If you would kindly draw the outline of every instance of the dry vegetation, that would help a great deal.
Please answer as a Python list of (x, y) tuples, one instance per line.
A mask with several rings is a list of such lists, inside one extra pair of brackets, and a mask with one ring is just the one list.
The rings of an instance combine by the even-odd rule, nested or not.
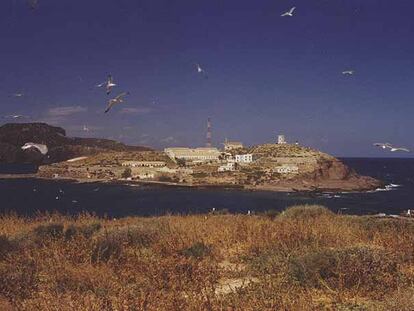
[(26, 219), (10, 215), (0, 218), (0, 310), (246, 310), (414, 310), (414, 222), (402, 219), (382, 219), (336, 215), (319, 206), (292, 207), (280, 215), (273, 212), (253, 216), (216, 214), (192, 216), (169, 216), (154, 218), (126, 218), (118, 220), (102, 219), (87, 215), (70, 218), (57, 215), (39, 216), (35, 219)]

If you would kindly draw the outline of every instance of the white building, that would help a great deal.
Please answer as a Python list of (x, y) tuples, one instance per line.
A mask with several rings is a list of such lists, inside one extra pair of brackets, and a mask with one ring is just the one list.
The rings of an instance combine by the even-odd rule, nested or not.
[(283, 135), (278, 135), (278, 138), (277, 143), (280, 144), (286, 144), (285, 136)]
[(298, 166), (294, 165), (285, 164), (280, 166), (279, 166), (274, 169), (274, 171), (280, 174), (298, 174), (299, 172)]
[(233, 162), (227, 162), (226, 164), (222, 165), (218, 168), (218, 172), (235, 171), (235, 163)]
[(239, 155), (235, 155), (235, 162), (238, 163), (249, 163), (253, 162), (253, 155), (251, 154), (237, 154)]
[(205, 148), (167, 148), (163, 150), (172, 160), (181, 159), (191, 161), (214, 161), (218, 160), (221, 153), (217, 148), (212, 148), (209, 147)]

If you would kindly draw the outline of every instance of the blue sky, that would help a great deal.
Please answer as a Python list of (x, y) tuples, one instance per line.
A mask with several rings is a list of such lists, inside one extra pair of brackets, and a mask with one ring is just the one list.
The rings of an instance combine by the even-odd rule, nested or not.
[[(149, 145), (158, 148), (175, 145), (201, 146), (205, 144), (206, 119), (211, 116), (213, 127), (213, 143), (218, 146), (226, 138), (252, 144), (274, 141), (277, 133), (284, 133), (288, 139), (340, 156), (391, 156), (371, 146), (373, 142), (388, 142), (413, 149), (414, 117), (413, 93), (414, 77), (414, 20), (412, 16), (414, 1), (363, 0), (234, 1), (110, 0), (39, 0), (39, 7), (33, 11), (29, 10), (25, 0), (4, 0), (0, 13), (0, 115), (21, 114), (31, 116), (33, 121), (43, 121), (64, 127), (70, 136), (90, 136), (112, 138), (131, 144)], [(103, 81), (110, 72), (117, 85), (112, 95), (128, 90), (131, 94), (125, 102), (104, 115), (108, 98), (104, 91), (93, 86)], [(200, 63), (210, 77), (206, 80), (196, 72), (194, 63)], [(293, 17), (279, 17), (293, 5), (297, 8)], [(355, 71), (354, 76), (345, 76), (340, 73), (348, 68)], [(88, 133), (83, 131), (84, 123), (91, 129)], [(23, 97), (11, 96), (19, 92), (25, 93)]]

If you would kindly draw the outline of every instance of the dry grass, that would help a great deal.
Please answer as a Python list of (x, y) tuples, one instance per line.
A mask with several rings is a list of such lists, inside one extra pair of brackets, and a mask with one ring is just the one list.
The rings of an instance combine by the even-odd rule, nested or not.
[(213, 214), (194, 216), (169, 216), (153, 218), (126, 218), (114, 221), (85, 215), (72, 218), (55, 215), (44, 215), (31, 220), (11, 215), (0, 218), (0, 310), (39, 310), (413, 310), (414, 253), (414, 224), (409, 220), (383, 219), (336, 215), (319, 206), (293, 207), (279, 215), (272, 213), (254, 216)]

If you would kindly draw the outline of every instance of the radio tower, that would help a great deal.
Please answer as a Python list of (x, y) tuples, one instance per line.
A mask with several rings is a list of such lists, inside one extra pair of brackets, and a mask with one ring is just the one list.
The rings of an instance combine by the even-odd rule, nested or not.
[(211, 122), (210, 118), (208, 118), (207, 122), (207, 126), (206, 143), (206, 147), (210, 148), (211, 146), (212, 148), (212, 141), (211, 126)]

